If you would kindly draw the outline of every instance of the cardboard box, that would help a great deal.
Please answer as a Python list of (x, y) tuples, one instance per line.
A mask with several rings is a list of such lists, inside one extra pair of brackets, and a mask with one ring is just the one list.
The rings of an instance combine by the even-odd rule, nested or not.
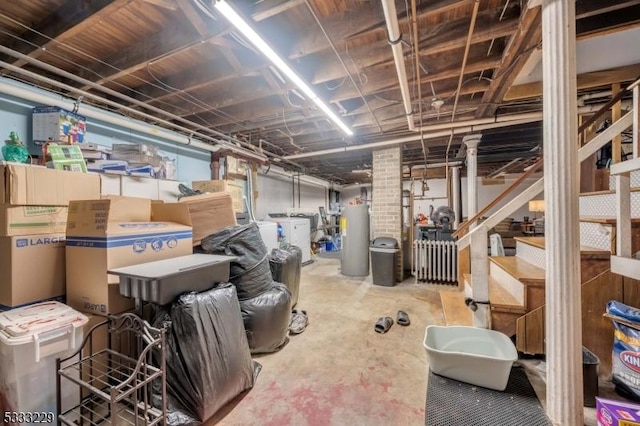
[(67, 230), (67, 304), (81, 311), (101, 315), (116, 314), (133, 308), (133, 300), (122, 297), (119, 292), (118, 277), (106, 274), (110, 269), (192, 254), (192, 237), (191, 222), (188, 209), (185, 204), (153, 203), (149, 199), (118, 197), (110, 198), (84, 201), (74, 201), (70, 203)]
[(229, 192), (232, 198), (234, 211), (240, 213), (244, 212), (244, 185), (228, 180), (210, 180), (208, 181), (196, 181), (192, 182), (192, 188), (208, 193), (225, 192)]
[(158, 180), (158, 184), (159, 200), (166, 202), (177, 202), (180, 195), (179, 186), (182, 183), (178, 181), (166, 180)]
[(597, 421), (599, 426), (640, 426), (640, 405), (627, 402), (612, 400), (596, 397), (596, 407)]
[(100, 177), (96, 174), (83, 173), (50, 169), (40, 166), (17, 164), (5, 164), (0, 166), (0, 204), (47, 206), (67, 206), (71, 200), (92, 199), (100, 197)]
[(159, 200), (158, 180), (151, 178), (145, 177), (121, 176), (121, 196), (147, 198), (153, 200)]
[(224, 192), (213, 193), (181, 198), (180, 202), (188, 206), (189, 211), (193, 228), (193, 245), (199, 245), (203, 238), (216, 232), (224, 228), (237, 225), (235, 213), (232, 206), (231, 194)]
[(123, 194), (121, 194), (121, 175), (113, 174), (100, 174), (101, 184), (101, 195), (115, 195), (119, 196)]
[(33, 111), (32, 132), (34, 143), (39, 146), (48, 141), (62, 141), (67, 142), (70, 137), (73, 143), (83, 143), (86, 135), (86, 118), (82, 116), (58, 107), (35, 107)]
[(57, 297), (64, 296), (65, 292), (65, 234), (52, 234), (50, 235), (36, 235), (13, 237), (0, 237), (0, 303), (5, 309)]
[(0, 205), (0, 236), (26, 236), (34, 234), (51, 234), (49, 233), (64, 234), (66, 231), (67, 215), (68, 207), (52, 206), (22, 206)]

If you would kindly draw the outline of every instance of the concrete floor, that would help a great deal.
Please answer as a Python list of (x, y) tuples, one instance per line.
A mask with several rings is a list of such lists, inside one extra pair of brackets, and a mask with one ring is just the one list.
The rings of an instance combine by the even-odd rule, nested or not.
[[(347, 279), (339, 274), (339, 260), (318, 258), (316, 263), (303, 267), (299, 302), (296, 308), (308, 311), (310, 323), (305, 332), (291, 338), (290, 343), (280, 352), (256, 357), (263, 367), (256, 384), (252, 390), (225, 411), (226, 417), (212, 420), (207, 424), (232, 425), (424, 425), (427, 373), (426, 353), (422, 345), (426, 324), (444, 324), (437, 287), (412, 284), (412, 280), (394, 287), (372, 286), (371, 277), (363, 279)], [(396, 312), (401, 309), (409, 313), (412, 323), (406, 328), (394, 324), (388, 333), (382, 335), (375, 332), (373, 326), (380, 316), (396, 317)]]
[[(339, 274), (339, 260), (318, 258), (314, 264), (303, 267), (299, 302), (296, 308), (308, 311), (310, 323), (303, 334), (291, 337), (289, 344), (280, 352), (254, 357), (263, 367), (254, 388), (221, 410), (207, 425), (279, 425), (313, 426), (318, 425), (424, 425), (427, 378), (427, 362), (423, 342), (425, 327), (429, 324), (444, 324), (438, 291), (449, 286), (414, 284), (412, 278), (394, 287), (373, 286), (370, 278), (346, 278)], [(544, 363), (538, 360), (521, 360), (541, 401), (545, 405)], [(401, 309), (409, 313), (412, 323), (407, 328), (394, 324), (385, 335), (377, 334), (372, 327), (380, 316), (396, 317), (396, 312)], [(613, 392), (611, 381), (600, 379), (600, 395), (608, 398), (621, 399)], [(596, 425), (595, 409), (585, 408), (585, 425)]]

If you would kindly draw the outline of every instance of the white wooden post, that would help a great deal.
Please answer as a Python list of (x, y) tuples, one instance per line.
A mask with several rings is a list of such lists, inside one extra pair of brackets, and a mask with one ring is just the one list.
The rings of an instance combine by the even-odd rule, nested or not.
[(542, 0), (543, 62), (543, 111), (545, 216), (546, 252), (546, 342), (547, 364), (547, 412), (554, 425), (571, 426), (583, 425), (582, 353), (579, 226), (578, 195), (579, 173), (578, 165), (576, 63), (575, 16), (575, 2), (564, 0)]
[[(477, 146), (481, 139), (481, 135), (475, 134), (473, 135), (468, 135), (463, 138), (463, 143), (466, 143), (467, 181), (468, 194), (467, 201), (467, 216), (469, 220), (478, 212), (477, 191)], [(473, 228), (475, 224), (471, 224), (471, 228)]]
[(481, 328), (491, 329), (491, 320), (489, 300), (489, 292), (488, 288), (489, 278), (488, 253), (488, 231), (484, 224), (480, 224), (474, 231), (471, 236), (470, 253), (471, 251), (471, 274), (473, 278), (472, 297), (476, 308), (473, 314), (473, 326)]
[(451, 203), (451, 206), (455, 214), (454, 229), (458, 229), (462, 216), (460, 202), (461, 187), (460, 176), (460, 166), (453, 166), (452, 169), (452, 195), (453, 199)]

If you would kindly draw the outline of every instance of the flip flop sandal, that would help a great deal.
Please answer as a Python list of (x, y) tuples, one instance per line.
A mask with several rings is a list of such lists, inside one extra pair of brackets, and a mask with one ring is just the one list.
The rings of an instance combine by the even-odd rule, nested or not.
[(390, 317), (382, 317), (380, 318), (379, 318), (374, 327), (375, 331), (382, 334), (386, 333), (394, 323), (393, 319)]
[(409, 315), (405, 312), (401, 310), (397, 312), (397, 323), (402, 326), (406, 326), (410, 325), (410, 320)]

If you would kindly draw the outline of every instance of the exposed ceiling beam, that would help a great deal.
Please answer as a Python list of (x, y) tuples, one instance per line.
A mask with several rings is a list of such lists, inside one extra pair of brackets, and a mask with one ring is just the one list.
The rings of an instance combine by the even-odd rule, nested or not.
[[(378, 74), (370, 75), (367, 84), (363, 85), (361, 89), (364, 95), (371, 95), (397, 86), (397, 76), (393, 70), (386, 72), (378, 70)], [(480, 59), (472, 60), (470, 59), (465, 68), (465, 74), (470, 74), (484, 70), (495, 68), (500, 62), (500, 56), (491, 56)], [(430, 74), (421, 78), (421, 83), (427, 83), (454, 78), (459, 76), (460, 68), (459, 63), (444, 70)], [(341, 101), (358, 97), (358, 93), (356, 89), (349, 85), (345, 85), (335, 91), (331, 98), (331, 102)]]
[[(187, 44), (196, 45), (200, 42), (193, 42), (199, 38), (192, 31), (188, 32), (178, 26), (171, 25), (156, 33), (105, 58), (100, 62), (96, 62), (78, 72), (79, 76), (100, 85), (145, 68), (157, 58), (166, 54)], [(81, 89), (86, 90), (90, 88), (86, 86)]]
[[(440, 27), (435, 35), (430, 34), (425, 37), (428, 43), (423, 43), (424, 49), (420, 48), (420, 56), (428, 56), (464, 47), (466, 42), (468, 27), (468, 19), (451, 21)], [(348, 65), (352, 60), (361, 72), (366, 67), (383, 63), (392, 63), (391, 51), (388, 45), (384, 43), (377, 43), (373, 45), (366, 45), (348, 50)], [(477, 30), (472, 41), (475, 44), (510, 35), (516, 30), (518, 23), (517, 19), (506, 20), (497, 24), (492, 20), (485, 16), (484, 19), (479, 19)], [(319, 55), (318, 66), (312, 80), (313, 85), (344, 77), (345, 72), (342, 65), (336, 60), (334, 52)]]
[[(204, 22), (197, 11), (193, 9), (190, 0), (179, 0), (178, 4), (185, 15), (202, 36), (199, 40), (196, 36), (187, 37), (173, 25), (153, 35), (102, 61), (112, 66), (99, 63), (90, 66), (90, 71), (83, 70), (83, 77), (99, 84), (103, 84), (142, 69), (151, 63), (165, 60), (180, 54), (204, 43), (224, 44), (224, 40), (220, 40), (221, 36), (228, 34), (229, 26), (224, 20)], [(266, 20), (268, 9), (259, 14), (258, 18)], [(131, 1), (133, 0), (115, 0), (115, 2)], [(72, 3), (77, 0), (68, 0)], [(87, 86), (81, 89), (86, 90)]]
[(479, 108), (476, 114), (478, 118), (493, 116), (496, 110), (503, 98), (529, 57), (541, 42), (542, 38), (541, 17), (541, 7), (530, 8), (525, 9), (521, 18), (518, 30), (514, 34), (504, 50), (501, 64), (494, 72), (491, 87), (484, 94), (482, 100), (484, 105)]
[[(10, 43), (6, 47), (34, 58), (38, 57), (55, 46), (89, 30), (98, 20), (103, 19), (120, 8), (125, 6), (132, 0), (93, 0), (81, 2), (74, 0), (66, 0), (62, 5), (34, 26), (34, 31), (29, 30), (19, 36), (26, 41), (16, 39)], [(20, 59), (11, 61), (14, 66), (23, 67), (27, 62)]]
[(142, 0), (148, 3), (168, 10), (175, 11), (178, 9), (178, 5), (176, 4), (175, 0)]
[[(640, 77), (640, 64), (626, 66), (605, 70), (581, 74), (577, 78), (577, 86), (578, 90), (607, 86), (613, 83), (617, 83), (634, 80)], [(504, 101), (510, 101), (522, 99), (533, 98), (542, 96), (542, 82), (534, 82), (520, 85), (513, 86), (509, 89), (504, 97)]]
[[(384, 17), (380, 9), (367, 5), (322, 20), (322, 25), (334, 42), (345, 40), (355, 37), (368, 36), (374, 34), (381, 34), (385, 32)], [(295, 42), (289, 52), (289, 58), (294, 59), (319, 52), (329, 47), (325, 37), (321, 31), (309, 31)], [(429, 5), (421, 9), (418, 14), (418, 19), (423, 19), (472, 3), (473, 0), (440, 0), (429, 2)], [(409, 25), (409, 19), (403, 17), (399, 19), (400, 26)], [(398, 5), (398, 14), (404, 13), (404, 6)]]
[(640, 4), (623, 9), (612, 10), (606, 13), (601, 14), (578, 20), (576, 23), (576, 34), (583, 37), (588, 34), (593, 33), (600, 33), (609, 29), (627, 26), (632, 23), (636, 23), (640, 21)]
[(252, 14), (253, 20), (257, 22), (264, 20), (304, 4), (304, 0), (264, 0), (256, 5), (255, 9)]
[(630, 0), (613, 2), (610, 0), (581, 0), (576, 2), (576, 19), (581, 19), (588, 18), (610, 12), (622, 9), (640, 4), (640, 0)]

